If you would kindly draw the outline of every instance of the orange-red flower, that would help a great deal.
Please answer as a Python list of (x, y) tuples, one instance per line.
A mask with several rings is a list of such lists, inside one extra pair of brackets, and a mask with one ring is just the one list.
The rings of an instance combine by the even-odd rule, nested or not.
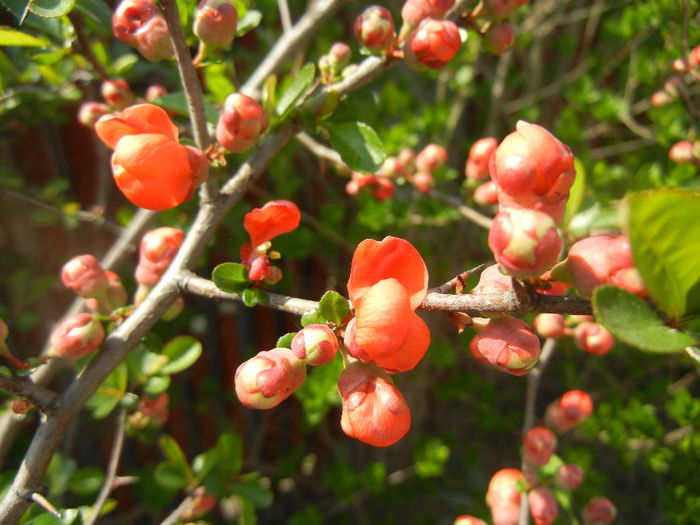
[(195, 186), (207, 176), (208, 162), (204, 153), (194, 147), (181, 145), (178, 141), (178, 130), (163, 109), (152, 104), (140, 104), (126, 109), (118, 115), (105, 115), (97, 121), (95, 128), (98, 135), (105, 144), (115, 149), (111, 160), (114, 179), (118, 187), (131, 202), (140, 207), (153, 210), (162, 210), (174, 207), (189, 199), (194, 193)]
[(300, 222), (300, 211), (293, 202), (285, 200), (275, 200), (267, 203), (261, 208), (255, 208), (244, 217), (244, 228), (249, 234), (251, 238), (251, 245), (253, 249), (270, 240), (282, 234), (290, 232), (297, 228)]
[(415, 366), (427, 350), (430, 340), (429, 328), (414, 311), (427, 293), (428, 274), (425, 264), (417, 250), (407, 241), (394, 237), (387, 237), (380, 242), (368, 239), (359, 244), (353, 258), (348, 286), (349, 296), (356, 309), (356, 316), (347, 328), (345, 340), (351, 355), (365, 362), (374, 363), (390, 372), (409, 370)]

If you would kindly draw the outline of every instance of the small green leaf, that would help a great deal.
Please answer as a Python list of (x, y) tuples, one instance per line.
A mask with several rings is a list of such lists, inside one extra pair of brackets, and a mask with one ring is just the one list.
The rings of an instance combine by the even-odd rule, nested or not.
[(221, 473), (224, 480), (228, 481), (238, 474), (242, 468), (243, 454), (243, 443), (241, 438), (238, 434), (227, 432), (221, 435), (217, 443), (216, 448), (219, 460), (218, 464), (218, 468)]
[(174, 374), (182, 371), (188, 368), (198, 359), (202, 352), (202, 345), (198, 340), (191, 336), (181, 336), (175, 338), (168, 343), (163, 350), (163, 355), (168, 358), (168, 362), (158, 371), (162, 374)]
[(302, 67), (302, 68), (291, 83), (279, 98), (276, 109), (276, 114), (281, 118), (292, 108), (294, 104), (308, 89), (313, 83), (315, 75), (315, 67), (313, 63), (309, 63)]
[(278, 348), (291, 348), (291, 344), (292, 340), (294, 337), (298, 332), (292, 332), (284, 335), (279, 338), (276, 344), (277, 349)]
[(259, 289), (255, 288), (250, 288), (243, 291), (242, 295), (242, 299), (244, 304), (249, 307), (255, 306), (259, 304), (267, 304), (269, 300), (267, 294), (263, 291)]
[(167, 460), (167, 463), (169, 463), (181, 470), (185, 478), (189, 481), (193, 478), (190, 468), (184, 453), (175, 439), (168, 435), (162, 435), (158, 441), (159, 447)]
[(155, 481), (164, 488), (170, 490), (179, 490), (185, 488), (187, 485), (187, 478), (185, 473), (181, 467), (169, 462), (159, 463), (154, 472)]
[(35, 37), (31, 35), (18, 30), (7, 27), (0, 27), (0, 46), (36, 47), (45, 47), (48, 45), (47, 41)]
[(344, 317), (349, 313), (350, 308), (348, 300), (337, 292), (331, 290), (324, 294), (320, 301), (318, 311), (328, 321), (333, 322), (336, 326), (340, 326)]
[(257, 507), (263, 508), (268, 507), (272, 504), (274, 498), (271, 490), (263, 486), (257, 481), (247, 481), (245, 482), (238, 482), (233, 484), (233, 492), (247, 499)]
[(318, 308), (309, 311), (303, 314), (301, 318), (301, 322), (302, 328), (311, 324), (323, 324), (326, 322), (324, 316), (320, 313)]
[(195, 484), (197, 485), (201, 484), (205, 477), (216, 467), (219, 462), (219, 457), (218, 448), (214, 447), (196, 456), (192, 464), (192, 469), (196, 477), (195, 480)]
[(695, 191), (667, 188), (631, 194), (625, 198), (625, 229), (631, 244), (635, 263), (652, 298), (670, 316), (680, 320), (684, 315), (700, 313), (700, 258), (698, 254), (697, 244), (700, 237), (700, 193)]
[(96, 467), (89, 467), (79, 470), (72, 476), (69, 485), (71, 491), (79, 495), (88, 495), (95, 494), (102, 486), (104, 479), (104, 474), (100, 468)]
[(416, 452), (415, 461), (416, 472), (419, 477), (427, 478), (440, 476), (443, 472), (447, 461), (450, 455), (450, 448), (440, 438), (431, 438), (422, 444)]
[(619, 340), (631, 346), (647, 352), (660, 353), (680, 352), (686, 347), (696, 343), (692, 337), (682, 332), (670, 328), (663, 323), (647, 303), (635, 295), (623, 289), (610, 285), (596, 288), (593, 295), (593, 308), (597, 321), (603, 325)]
[(156, 375), (150, 377), (144, 382), (142, 387), (145, 394), (152, 397), (156, 397), (169, 388), (171, 381), (170, 376), (166, 375), (162, 376), (160, 375)]
[(570, 190), (569, 197), (566, 206), (563, 220), (562, 221), (562, 229), (566, 231), (569, 224), (572, 218), (579, 210), (584, 196), (586, 176), (585, 169), (583, 165), (578, 158), (574, 158), (574, 165), (576, 172), (576, 176), (573, 184)]
[(331, 144), (348, 166), (354, 170), (366, 173), (372, 173), (378, 170), (386, 156), (384, 147), (376, 132), (368, 125), (362, 122), (344, 122), (342, 123), (325, 123), (324, 127), (329, 131)]
[(111, 27), (112, 9), (102, 0), (77, 0), (75, 3), (75, 9), (90, 18), (104, 28), (111, 31)]
[(262, 14), (260, 11), (253, 9), (249, 9), (240, 18), (236, 27), (236, 37), (241, 37), (242, 36), (259, 25), (262, 19)]
[(53, 18), (62, 16), (68, 14), (71, 10), (76, 0), (32, 0), (29, 4), (30, 11), (37, 15), (42, 17)]
[(125, 363), (121, 362), (110, 374), (103, 383), (89, 399), (86, 404), (87, 408), (91, 410), (92, 414), (95, 419), (100, 419), (105, 417), (115, 408), (126, 392), (128, 376), (128, 370)]
[(224, 292), (231, 293), (239, 293), (245, 290), (250, 281), (248, 277), (248, 272), (242, 264), (229, 262), (221, 264), (215, 267), (212, 273), (212, 279), (215, 285)]

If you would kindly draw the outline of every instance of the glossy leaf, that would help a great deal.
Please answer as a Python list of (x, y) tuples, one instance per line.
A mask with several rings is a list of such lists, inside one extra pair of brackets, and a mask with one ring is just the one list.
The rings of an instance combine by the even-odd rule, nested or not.
[(145, 394), (152, 397), (156, 397), (157, 396), (168, 389), (170, 385), (171, 381), (170, 376), (166, 375), (155, 375), (148, 378), (144, 383), (142, 387)]
[(246, 306), (251, 307), (255, 306), (259, 304), (267, 304), (268, 300), (267, 294), (263, 291), (259, 289), (255, 288), (250, 288), (243, 291), (242, 296), (243, 302)]
[(585, 188), (586, 175), (584, 165), (576, 158), (574, 158), (574, 165), (576, 172), (574, 183), (571, 188), (565, 210), (564, 217), (562, 221), (562, 229), (566, 230), (573, 216), (577, 213), (581, 206), (583, 199)]
[(191, 336), (181, 336), (175, 338), (168, 343), (163, 350), (163, 355), (168, 358), (168, 362), (160, 370), (160, 374), (174, 374), (182, 371), (188, 368), (198, 359), (202, 352), (202, 345), (198, 340)]
[(308, 326), (310, 324), (324, 324), (326, 321), (324, 316), (320, 312), (318, 308), (309, 311), (303, 314), (301, 318), (301, 323), (302, 327)]
[(179, 490), (185, 488), (187, 485), (187, 478), (185, 472), (178, 466), (169, 462), (165, 462), (158, 465), (155, 470), (154, 475), (156, 482), (164, 488), (170, 490)]
[(239, 482), (233, 484), (233, 492), (247, 499), (257, 507), (263, 508), (268, 507), (272, 504), (274, 498), (270, 489), (261, 485), (259, 481), (255, 480)]
[(308, 63), (302, 68), (279, 98), (276, 108), (276, 114), (282, 118), (292, 108), (294, 104), (308, 89), (312, 85), (315, 75), (315, 67), (313, 63)]
[(171, 471), (180, 471), (188, 484), (192, 482), (193, 478), (193, 475), (184, 453), (175, 439), (168, 435), (162, 435), (158, 441), (159, 447), (166, 459), (166, 464), (170, 464), (174, 467)]
[(597, 320), (603, 325), (619, 340), (631, 346), (647, 352), (660, 353), (667, 353), (680, 352), (686, 347), (694, 344), (694, 339), (687, 334), (666, 326), (647, 303), (635, 295), (625, 290), (611, 285), (596, 288), (593, 295), (593, 308)]
[(123, 397), (126, 391), (128, 376), (128, 372), (126, 364), (122, 362), (114, 369), (103, 383), (86, 403), (87, 408), (91, 410), (93, 418), (100, 419), (106, 417), (117, 405)]
[(319, 313), (328, 321), (332, 322), (338, 326), (340, 326), (344, 317), (348, 314), (350, 309), (348, 300), (342, 296), (337, 292), (331, 290), (324, 294), (319, 303)]
[(366, 173), (372, 173), (378, 170), (386, 156), (383, 144), (374, 129), (362, 122), (345, 122), (341, 123), (325, 123), (324, 127), (329, 131), (331, 144), (348, 166), (354, 170)]
[(38, 16), (50, 18), (60, 17), (69, 13), (73, 7), (75, 0), (32, 0), (29, 4), (30, 11)]
[(240, 37), (244, 35), (259, 25), (262, 19), (262, 13), (255, 9), (249, 9), (243, 15), (239, 15), (240, 17), (236, 29), (236, 36)]
[(88, 467), (77, 471), (71, 478), (69, 485), (71, 491), (79, 495), (87, 495), (96, 494), (102, 486), (105, 476), (103, 471), (97, 467)]
[(7, 27), (0, 27), (0, 46), (9, 47), (13, 46), (24, 47), (46, 47), (48, 43), (44, 40), (31, 35), (15, 29)]
[(276, 346), (278, 348), (291, 348), (291, 343), (294, 336), (299, 332), (293, 332), (282, 335), (277, 341)]
[(243, 264), (235, 263), (229, 263), (221, 264), (215, 267), (212, 273), (212, 279), (215, 285), (224, 292), (231, 293), (239, 293), (245, 290), (250, 281), (248, 277), (248, 272)]

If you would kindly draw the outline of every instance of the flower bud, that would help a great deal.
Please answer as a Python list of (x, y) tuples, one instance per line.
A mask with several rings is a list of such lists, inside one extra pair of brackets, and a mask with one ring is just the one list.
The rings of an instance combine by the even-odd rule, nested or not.
[(574, 330), (574, 341), (580, 349), (594, 355), (603, 355), (607, 353), (613, 348), (615, 341), (613, 337), (607, 329), (598, 323), (592, 322), (585, 322), (578, 325)]
[(508, 16), (520, 6), (530, 1), (528, 0), (484, 0), (483, 5), (483, 15), (494, 20), (499, 20)]
[(293, 337), (291, 345), (291, 349), (297, 358), (306, 362), (307, 364), (316, 366), (326, 364), (333, 360), (338, 350), (338, 341), (333, 331), (326, 324), (312, 324), (306, 326)]
[(517, 525), (520, 506), (521, 496), (517, 486), (518, 481), (522, 479), (522, 473), (516, 469), (503, 469), (496, 472), (491, 479), (487, 490), (486, 501), (491, 511), (494, 525)]
[(201, 486), (194, 490), (192, 498), (190, 503), (184, 511), (179, 517), (182, 522), (189, 522), (203, 516), (217, 505), (217, 500), (215, 496), (207, 493), (205, 487)]
[(675, 58), (672, 63), (672, 69), (677, 73), (683, 73), (687, 72), (690, 68), (690, 63), (688, 59), (682, 58)]
[(611, 500), (601, 496), (592, 498), (583, 511), (583, 518), (585, 525), (606, 525), (612, 522), (617, 515), (617, 511)]
[(104, 331), (100, 322), (93, 318), (92, 314), (86, 313), (80, 313), (72, 316), (65, 320), (56, 327), (52, 333), (50, 340), (50, 348), (46, 355), (53, 357), (60, 357), (69, 360), (75, 360), (91, 353), (102, 343), (104, 336)]
[(80, 123), (86, 126), (91, 127), (95, 124), (98, 119), (109, 112), (109, 108), (106, 104), (97, 102), (84, 102), (79, 106), (77, 118)]
[(499, 188), (499, 199), (502, 208), (528, 208), (544, 212), (550, 215), (556, 222), (560, 222), (563, 217), (570, 190), (575, 178), (574, 159), (570, 149), (544, 128), (521, 120), (516, 123), (516, 130), (504, 139), (489, 159), (489, 170), (491, 177)]
[(465, 166), (465, 175), (467, 179), (476, 180), (482, 180), (488, 178), (489, 174), (488, 166), (490, 157), (498, 146), (498, 141), (493, 137), (486, 137), (477, 141), (471, 146), (467, 162)]
[(248, 278), (254, 282), (266, 279), (271, 275), (271, 265), (267, 256), (256, 251), (253, 251), (244, 261), (244, 265), (248, 271)]
[(503, 371), (515, 375), (524, 375), (535, 365), (540, 353), (540, 341), (528, 324), (519, 319), (507, 317), (498, 319), (490, 319), (484, 328), (479, 332), (477, 346), (479, 351), (489, 362)]
[(629, 268), (624, 268), (610, 275), (609, 283), (626, 290), (642, 298), (646, 298), (649, 295), (639, 271), (636, 267), (631, 267)]
[(668, 155), (670, 159), (674, 162), (679, 163), (690, 163), (694, 162), (693, 147), (692, 142), (685, 140), (674, 143), (671, 148)]
[(501, 23), (490, 26), (483, 36), (483, 44), (485, 49), (490, 53), (496, 55), (501, 55), (511, 48), (515, 39), (515, 33), (511, 24), (505, 23)]
[(412, 33), (411, 32), (404, 43), (404, 60), (409, 67), (420, 70), (426, 67), (433, 69), (441, 69), (456, 55), (461, 45), (461, 39), (457, 25), (449, 20), (436, 20), (432, 18), (425, 18)]
[(137, 47), (142, 54), (147, 60), (156, 61), (173, 57), (173, 50), (166, 22), (155, 3), (150, 0), (122, 0), (115, 10), (112, 19), (113, 34), (120, 40), (130, 46)]
[(268, 127), (268, 117), (260, 104), (253, 99), (240, 93), (235, 93), (228, 96), (225, 102), (216, 127), (216, 137), (219, 143), (227, 150), (236, 153), (240, 153), (252, 147)]
[(484, 521), (475, 517), (467, 515), (463, 515), (456, 518), (454, 525), (486, 525), (488, 524)]
[(545, 338), (559, 338), (565, 335), (566, 327), (565, 320), (562, 314), (544, 313), (536, 316), (533, 322), (535, 330), (540, 337)]
[(583, 480), (583, 471), (578, 465), (572, 464), (565, 464), (559, 468), (555, 476), (555, 483), (560, 487), (567, 490), (573, 489), (579, 486)]
[(402, 7), (401, 14), (404, 23), (411, 27), (417, 26), (423, 19), (428, 17), (437, 18), (441, 18), (454, 4), (454, 0), (406, 0)]
[(115, 310), (124, 306), (127, 300), (127, 294), (119, 276), (115, 273), (110, 271), (104, 271), (108, 279), (108, 286), (105, 296), (100, 297), (100, 300), (93, 298), (85, 298), (85, 305), (91, 310), (106, 315), (108, 315)]
[(428, 144), (419, 152), (415, 160), (415, 163), (417, 171), (429, 172), (431, 173), (439, 169), (444, 166), (447, 160), (448, 156), (447, 152), (445, 148), (436, 144)]
[(375, 186), (373, 190), (373, 194), (374, 198), (378, 201), (383, 201), (389, 199), (393, 195), (394, 191), (394, 185), (392, 181), (384, 177), (377, 177), (375, 180)]
[(61, 280), (66, 287), (72, 290), (79, 296), (85, 298), (93, 297), (96, 298), (102, 298), (106, 292), (109, 284), (108, 276), (98, 260), (90, 254), (75, 257), (66, 263), (63, 267), (61, 273)]
[(471, 290), (470, 294), (499, 294), (507, 291), (512, 288), (512, 277), (505, 275), (500, 271), (498, 264), (494, 264), (486, 268), (481, 272), (479, 281), (475, 287)]
[(328, 54), (328, 61), (330, 68), (332, 78), (333, 77), (337, 76), (350, 62), (352, 55), (352, 50), (348, 45), (342, 42), (336, 42), (331, 47)]
[(524, 460), (531, 465), (536, 466), (541, 466), (548, 463), (556, 447), (557, 441), (556, 437), (553, 432), (546, 428), (541, 426), (534, 426), (525, 435), (523, 439)]
[(488, 235), (488, 244), (493, 253), (496, 260), (510, 275), (520, 278), (532, 278), (537, 277), (554, 266), (562, 247), (562, 241), (558, 233), (556, 225), (550, 216), (545, 213), (523, 208), (524, 209), (503, 209), (495, 216)]
[(664, 90), (671, 96), (675, 98), (679, 97), (679, 91), (683, 86), (683, 79), (679, 76), (670, 76), (664, 84)]
[(538, 487), (528, 492), (528, 500), (530, 508), (530, 512), (536, 525), (552, 525), (558, 514), (558, 506), (551, 490), (545, 487)]
[(411, 420), (409, 409), (400, 391), (393, 385), (390, 377), (373, 366), (358, 362), (354, 362), (347, 366), (338, 378), (338, 389), (342, 402), (341, 427), (346, 434), (372, 446), (383, 447), (394, 444), (405, 435), (410, 427)]
[(156, 397), (146, 396), (142, 397), (139, 401), (137, 409), (135, 413), (131, 414), (128, 420), (129, 424), (132, 428), (139, 429), (145, 428), (146, 426), (157, 427), (164, 425), (169, 417), (169, 396), (166, 390)]
[(133, 100), (133, 94), (127, 82), (123, 79), (110, 79), (102, 82), (101, 87), (101, 94), (107, 104), (119, 110), (123, 109), (131, 104)]
[(139, 264), (137, 266), (135, 272), (135, 277), (137, 282), (151, 287), (155, 286), (167, 269), (178, 251), (184, 239), (184, 233), (180, 230), (168, 227), (163, 227), (147, 232), (142, 238), (140, 244)]
[(488, 206), (497, 204), (499, 201), (498, 189), (496, 185), (493, 181), (490, 180), (477, 187), (473, 194), (473, 198), (476, 203), (482, 206)]
[(412, 181), (416, 188), (423, 193), (427, 193), (435, 187), (435, 181), (433, 175), (429, 172), (419, 171), (412, 176)]
[(27, 413), (32, 406), (30, 402), (24, 399), (14, 399), (10, 404), (10, 409), (13, 414), (19, 415), (23, 415)]
[(690, 53), (688, 58), (688, 62), (691, 68), (696, 68), (700, 66), (700, 44), (692, 49)]
[(415, 165), (416, 155), (414, 151), (410, 148), (404, 148), (400, 153), (398, 159), (403, 167), (405, 174), (412, 174), (415, 170)]
[(286, 348), (275, 348), (269, 351), (262, 351), (252, 358), (242, 363), (237, 369), (235, 375), (235, 390), (240, 401), (249, 408), (266, 409), (276, 406), (290, 396), (303, 382), (306, 376), (306, 364), (297, 358), (291, 350)]
[(396, 157), (390, 156), (385, 159), (379, 171), (379, 176), (394, 179), (398, 177), (406, 175), (406, 171), (402, 162)]
[(230, 46), (235, 37), (238, 20), (238, 15), (235, 4), (232, 0), (201, 0), (196, 10), (193, 28), (194, 34), (205, 44), (212, 47), (226, 47)]
[(676, 99), (664, 91), (658, 91), (652, 94), (651, 101), (652, 105), (656, 107), (660, 107), (668, 104), (672, 102)]
[(167, 94), (167, 90), (161, 85), (155, 84), (149, 86), (146, 91), (145, 96), (146, 100), (151, 101), (156, 99), (162, 96)]
[(593, 405), (591, 398), (587, 393), (579, 390), (573, 390), (564, 394), (559, 400), (555, 401), (548, 406), (545, 413), (545, 421), (548, 427), (559, 433), (563, 433), (572, 429), (578, 426), (592, 413)]
[(280, 268), (276, 266), (271, 266), (269, 274), (264, 280), (266, 285), (273, 285), (279, 282), (283, 278), (283, 274)]
[(389, 11), (384, 7), (377, 5), (372, 5), (365, 9), (361, 15), (357, 18), (354, 24), (354, 32), (360, 44), (366, 48), (373, 52), (382, 52), (388, 50), (392, 47), (395, 37), (393, 20)]

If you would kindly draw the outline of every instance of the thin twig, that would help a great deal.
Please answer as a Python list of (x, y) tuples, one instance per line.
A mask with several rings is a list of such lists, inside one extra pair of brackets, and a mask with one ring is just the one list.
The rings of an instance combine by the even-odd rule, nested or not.
[(16, 395), (31, 402), (39, 408), (42, 412), (47, 413), (52, 410), (52, 404), (56, 398), (56, 393), (50, 390), (36, 384), (27, 378), (8, 376), (0, 374), (0, 390)]
[(93, 67), (102, 80), (109, 80), (110, 76), (104, 67), (92, 52), (90, 45), (83, 31), (81, 16), (74, 10), (67, 15), (74, 29), (77, 40), (80, 47), (80, 52), (83, 56)]
[(467, 279), (472, 275), (483, 270), (487, 265), (484, 263), (462, 273), (450, 280), (441, 285), (434, 288), (430, 289), (430, 292), (445, 294), (449, 292), (455, 288), (459, 282), (463, 281)]
[(278, 0), (278, 5), (282, 27), (283, 29), (283, 33), (287, 33), (291, 30), (292, 26), (290, 13), (288, 4), (286, 0)]
[(492, 219), (465, 205), (459, 198), (449, 195), (444, 194), (435, 190), (431, 190), (428, 194), (452, 206), (465, 218), (485, 229), (490, 229), (492, 221)]
[(180, 517), (191, 505), (193, 501), (193, 496), (189, 495), (179, 504), (177, 508), (172, 511), (159, 525), (173, 525), (177, 523)]
[(94, 525), (99, 517), (102, 509), (114, 487), (114, 483), (122, 452), (125, 434), (126, 424), (126, 409), (122, 407), (117, 416), (114, 441), (113, 442), (108, 465), (104, 482), (97, 499), (88, 518), (84, 525)]

